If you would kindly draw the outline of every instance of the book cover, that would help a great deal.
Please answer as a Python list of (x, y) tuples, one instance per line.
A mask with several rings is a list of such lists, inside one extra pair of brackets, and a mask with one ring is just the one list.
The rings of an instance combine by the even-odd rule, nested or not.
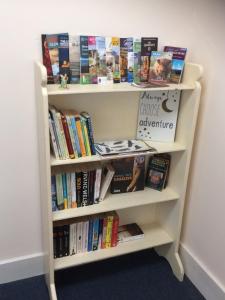
[(77, 230), (76, 228), (77, 224), (75, 223), (71, 224), (70, 225), (69, 239), (70, 241), (70, 249), (69, 254), (71, 255), (75, 255), (77, 252)]
[(67, 194), (67, 208), (71, 208), (72, 206), (72, 193), (71, 178), (71, 173), (66, 173), (66, 178)]
[(105, 248), (109, 248), (111, 247), (112, 233), (113, 221), (113, 217), (110, 212), (110, 215), (107, 216), (107, 222), (106, 233), (105, 244)]
[(103, 216), (102, 213), (99, 219), (99, 228), (98, 243), (98, 250), (101, 249), (102, 245), (103, 230)]
[(128, 80), (128, 43), (127, 38), (120, 38), (120, 72), (121, 82), (127, 82)]
[(133, 43), (133, 38), (127, 38), (127, 42), (128, 56), (128, 64), (127, 68), (128, 70), (127, 77), (127, 81), (130, 82), (128, 83), (133, 82), (134, 65), (134, 60)]
[(64, 203), (63, 192), (63, 188), (62, 177), (60, 173), (59, 173), (55, 175), (56, 179), (56, 186), (57, 202), (57, 206), (59, 210), (63, 210), (64, 208)]
[(81, 206), (85, 206), (89, 205), (88, 192), (88, 172), (86, 171), (82, 171), (82, 199)]
[(95, 84), (99, 83), (98, 82), (97, 71), (97, 58), (96, 41), (96, 37), (94, 36), (88, 36), (88, 47), (89, 65), (90, 83)]
[(89, 171), (88, 172), (88, 193), (89, 205), (93, 205), (94, 203), (94, 192), (95, 182), (96, 170), (91, 170)]
[(82, 172), (76, 172), (76, 195), (77, 203), (77, 207), (81, 207), (82, 205)]
[(175, 83), (180, 83), (181, 81), (184, 68), (186, 52), (187, 52), (187, 48), (174, 47), (170, 46), (165, 46), (164, 49), (165, 52), (171, 52), (173, 53), (172, 60), (172, 67), (170, 79), (170, 82)]
[(69, 53), (70, 69), (70, 73), (71, 77), (70, 82), (72, 84), (79, 84), (80, 82), (80, 37), (75, 35), (70, 35), (69, 38)]
[(171, 52), (156, 51), (152, 51), (151, 54), (150, 70), (149, 75), (149, 81), (152, 82), (156, 81), (157, 82), (169, 82), (170, 80), (172, 64), (172, 57), (173, 53)]
[[(72, 122), (71, 117), (70, 115), (64, 113), (64, 117), (65, 116), (68, 127), (70, 139), (71, 140), (72, 148), (74, 155), (75, 158), (78, 158), (79, 156), (77, 149), (76, 139), (74, 129)], [(74, 123), (75, 125), (75, 120)]]
[(78, 138), (79, 142), (80, 149), (82, 157), (85, 156), (86, 156), (86, 151), (85, 147), (84, 140), (82, 132), (82, 128), (80, 116), (77, 112), (75, 112), (75, 116), (74, 116), (75, 118), (77, 133)]
[(63, 245), (64, 243), (63, 248), (63, 256), (68, 256), (69, 254), (69, 249), (70, 251), (69, 244), (69, 237), (70, 233), (69, 226), (71, 225), (64, 225), (63, 228)]
[(57, 138), (56, 133), (54, 129), (54, 122), (51, 116), (51, 114), (49, 111), (49, 125), (50, 139), (51, 147), (56, 158), (56, 159), (60, 159), (59, 152), (59, 151), (56, 138)]
[(69, 52), (69, 37), (68, 33), (58, 34), (59, 50), (59, 73), (60, 77), (59, 79), (61, 82), (61, 75), (67, 75), (67, 83), (70, 83), (70, 71)]
[(76, 123), (75, 117), (72, 115), (70, 115), (70, 119), (71, 125), (73, 132), (75, 144), (76, 152), (77, 150), (77, 156), (80, 157), (82, 156), (81, 151), (78, 135), (78, 133)]
[(69, 159), (69, 154), (67, 146), (66, 139), (64, 131), (62, 122), (61, 113), (57, 111), (56, 114), (58, 128), (57, 128), (59, 135), (60, 144), (63, 155), (64, 160), (65, 159)]
[(150, 61), (151, 52), (153, 51), (157, 51), (158, 45), (158, 38), (152, 37), (154, 38), (148, 37), (142, 37), (141, 40), (141, 61), (140, 80), (142, 82), (148, 82), (149, 71)]
[(47, 72), (47, 83), (49, 84), (53, 84), (54, 82), (53, 74), (52, 69), (51, 61), (49, 52), (48, 45), (46, 37), (46, 34), (42, 34), (41, 36), (42, 40), (42, 54), (43, 64), (46, 68)]
[(82, 241), (83, 233), (82, 231), (83, 227), (83, 222), (79, 222), (75, 225), (78, 225), (76, 226), (77, 232), (76, 236), (77, 238), (77, 246), (76, 244), (77, 253), (82, 253), (82, 247), (83, 239)]
[(97, 65), (97, 70), (98, 84), (106, 84), (107, 82), (107, 75), (106, 56), (106, 44), (105, 37), (97, 36), (96, 39), (97, 60), (97, 62), (96, 67)]
[(87, 156), (91, 156), (91, 151), (88, 132), (87, 126), (87, 122), (86, 118), (81, 115), (80, 116), (81, 126), (82, 134), (84, 142), (85, 149), (86, 153)]
[(120, 83), (120, 38), (116, 37), (112, 37), (112, 54), (114, 58), (113, 61), (113, 82), (116, 83)]
[(48, 47), (51, 64), (52, 71), (53, 77), (53, 82), (55, 83), (59, 83), (59, 47), (58, 34), (50, 34), (52, 35), (47, 34), (46, 37), (47, 45)]
[(140, 97), (138, 117), (137, 134), (137, 138), (144, 140), (149, 140), (163, 142), (174, 142), (176, 129), (180, 98), (180, 91), (177, 90), (173, 91), (152, 91), (150, 92), (146, 91), (141, 93)]
[(74, 159), (72, 158), (76, 158), (75, 157), (74, 151), (72, 143), (69, 129), (66, 117), (62, 112), (61, 115), (61, 119), (63, 127), (66, 143), (69, 155), (69, 158)]
[(62, 173), (61, 175), (62, 177), (62, 181), (63, 193), (64, 205), (64, 209), (67, 209), (68, 207), (68, 198), (67, 189), (67, 185), (66, 178), (67, 180), (66, 173)]
[(92, 251), (92, 247), (93, 233), (93, 219), (91, 216), (89, 220), (88, 235), (88, 252)]
[(91, 83), (90, 79), (89, 66), (89, 61), (88, 44), (88, 36), (80, 36), (80, 83), (83, 84), (89, 84)]
[(76, 173), (74, 172), (73, 171), (70, 175), (71, 191), (71, 208), (76, 208), (77, 206), (76, 190)]
[(133, 44), (133, 48), (134, 62), (134, 66), (133, 81), (136, 83), (140, 83), (141, 74), (140, 76), (141, 70), (141, 39), (139, 38), (135, 38)]
[(94, 144), (94, 139), (93, 128), (91, 119), (90, 115), (86, 112), (82, 112), (81, 115), (84, 119), (85, 118), (87, 129), (89, 141), (91, 150), (91, 154), (94, 155), (96, 154), (96, 152)]
[(52, 211), (56, 211), (58, 210), (57, 205), (57, 201), (56, 186), (56, 180), (55, 175), (52, 175), (51, 178), (51, 190), (52, 206)]
[(145, 156), (141, 156), (131, 157), (115, 160), (112, 164), (115, 171), (115, 173), (112, 179), (111, 184), (111, 193), (122, 193), (139, 191), (144, 189), (145, 181)]
[(165, 187), (166, 183), (166, 179), (168, 176), (169, 167), (170, 163), (170, 157), (161, 156), (157, 155), (158, 156), (152, 156), (149, 161), (149, 163), (146, 180), (146, 185), (151, 188), (161, 191)]
[(93, 220), (93, 230), (92, 245), (92, 250), (94, 251), (98, 249), (98, 243), (99, 227), (99, 218), (97, 217), (96, 216)]
[(120, 226), (119, 225), (118, 232), (118, 243), (128, 242), (129, 241), (139, 239), (144, 237), (144, 233), (140, 227), (135, 223), (130, 223), (132, 224), (128, 224)]
[(118, 232), (119, 222), (119, 218), (118, 214), (114, 211), (113, 213), (112, 211), (113, 218), (112, 231), (111, 246), (112, 247), (118, 246), (117, 245), (118, 241)]
[(96, 171), (95, 177), (94, 188), (94, 204), (95, 204), (99, 203), (100, 194), (100, 190), (101, 180), (102, 170), (101, 168), (97, 168)]
[(115, 172), (115, 171), (111, 164), (107, 164), (103, 173), (102, 179), (101, 181), (101, 185), (100, 192), (99, 201), (103, 201), (105, 197), (111, 183), (113, 176)]
[(112, 39), (111, 37), (107, 37), (105, 38), (106, 46), (106, 65), (107, 79), (107, 83), (112, 84), (113, 82), (113, 68), (115, 63), (115, 59), (112, 52)]

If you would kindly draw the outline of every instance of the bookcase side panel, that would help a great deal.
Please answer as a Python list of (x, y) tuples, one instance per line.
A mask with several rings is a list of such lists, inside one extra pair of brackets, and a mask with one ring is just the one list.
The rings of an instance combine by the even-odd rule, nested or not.
[(51, 184), (50, 161), (49, 134), (48, 121), (48, 98), (46, 84), (47, 80), (47, 76), (45, 68), (39, 63), (36, 63), (35, 68), (36, 97), (37, 111), (38, 129), (38, 133), (39, 159), (40, 189), (40, 193), (42, 213), (42, 224), (43, 240), (44, 262), (44, 268), (46, 277), (46, 281), (49, 289), (50, 295), (52, 294), (52, 288), (54, 288), (54, 280), (53, 257), (53, 238), (52, 229), (51, 194)]

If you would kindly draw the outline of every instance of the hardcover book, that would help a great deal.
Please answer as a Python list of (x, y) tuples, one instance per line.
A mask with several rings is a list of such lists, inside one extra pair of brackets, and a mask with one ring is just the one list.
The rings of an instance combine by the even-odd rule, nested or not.
[(120, 38), (120, 70), (121, 82), (127, 82), (128, 78), (128, 43), (127, 38)]
[(129, 157), (113, 161), (112, 165), (115, 171), (115, 173), (112, 179), (111, 186), (111, 193), (122, 193), (139, 191), (144, 189), (145, 179), (145, 156), (139, 156), (133, 157)]
[(96, 41), (96, 37), (94, 36), (88, 36), (88, 47), (89, 65), (90, 83), (95, 84), (99, 83), (98, 82), (97, 73), (97, 58)]
[(107, 74), (106, 55), (106, 44), (105, 37), (96, 36), (96, 44), (97, 56), (96, 60), (97, 72), (98, 84), (106, 84), (107, 82)]
[(87, 84), (91, 83), (90, 80), (89, 65), (89, 61), (88, 44), (88, 36), (80, 36), (80, 83), (83, 84)]
[(171, 52), (173, 53), (172, 60), (172, 67), (170, 79), (170, 82), (175, 83), (180, 83), (181, 81), (182, 76), (184, 67), (184, 63), (187, 50), (187, 48), (174, 47), (170, 46), (165, 46), (164, 49), (165, 52)]
[(129, 241), (139, 239), (144, 237), (144, 234), (141, 228), (135, 223), (130, 223), (132, 224), (128, 224), (120, 226), (119, 225), (118, 232), (118, 243), (128, 242)]
[(180, 98), (180, 93), (179, 89), (174, 91), (152, 91), (150, 92), (146, 91), (141, 93), (140, 97), (138, 117), (137, 134), (137, 139), (148, 140), (163, 142), (174, 142), (176, 129)]
[(156, 51), (152, 51), (151, 54), (151, 59), (149, 77), (149, 81), (152, 82), (169, 82), (171, 74), (172, 62), (172, 57), (173, 53), (171, 52)]
[(120, 83), (120, 38), (116, 37), (112, 37), (112, 54), (114, 58), (113, 61), (113, 82), (116, 83)]
[(73, 84), (79, 84), (80, 82), (80, 37), (78, 36), (70, 36), (69, 39), (69, 54), (70, 68), (71, 78), (70, 83)]
[(149, 71), (150, 61), (151, 52), (153, 51), (157, 51), (158, 43), (158, 38), (144, 37), (142, 37), (141, 40), (141, 62), (140, 81), (143, 82), (148, 82)]

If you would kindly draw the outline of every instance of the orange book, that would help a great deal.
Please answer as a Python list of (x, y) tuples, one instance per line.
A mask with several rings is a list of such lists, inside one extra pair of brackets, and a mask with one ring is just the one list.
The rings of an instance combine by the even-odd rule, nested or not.
[(87, 155), (84, 142), (82, 131), (80, 116), (77, 112), (74, 112), (76, 124), (78, 136), (81, 152), (82, 156), (86, 156)]

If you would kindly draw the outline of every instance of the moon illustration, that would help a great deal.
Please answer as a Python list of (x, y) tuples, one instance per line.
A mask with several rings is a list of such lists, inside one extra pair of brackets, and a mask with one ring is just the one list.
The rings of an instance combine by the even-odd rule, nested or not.
[(167, 107), (167, 103), (168, 99), (167, 97), (164, 101), (163, 99), (162, 105), (162, 109), (166, 112), (169, 113), (174, 111), (172, 110), (171, 110)]

